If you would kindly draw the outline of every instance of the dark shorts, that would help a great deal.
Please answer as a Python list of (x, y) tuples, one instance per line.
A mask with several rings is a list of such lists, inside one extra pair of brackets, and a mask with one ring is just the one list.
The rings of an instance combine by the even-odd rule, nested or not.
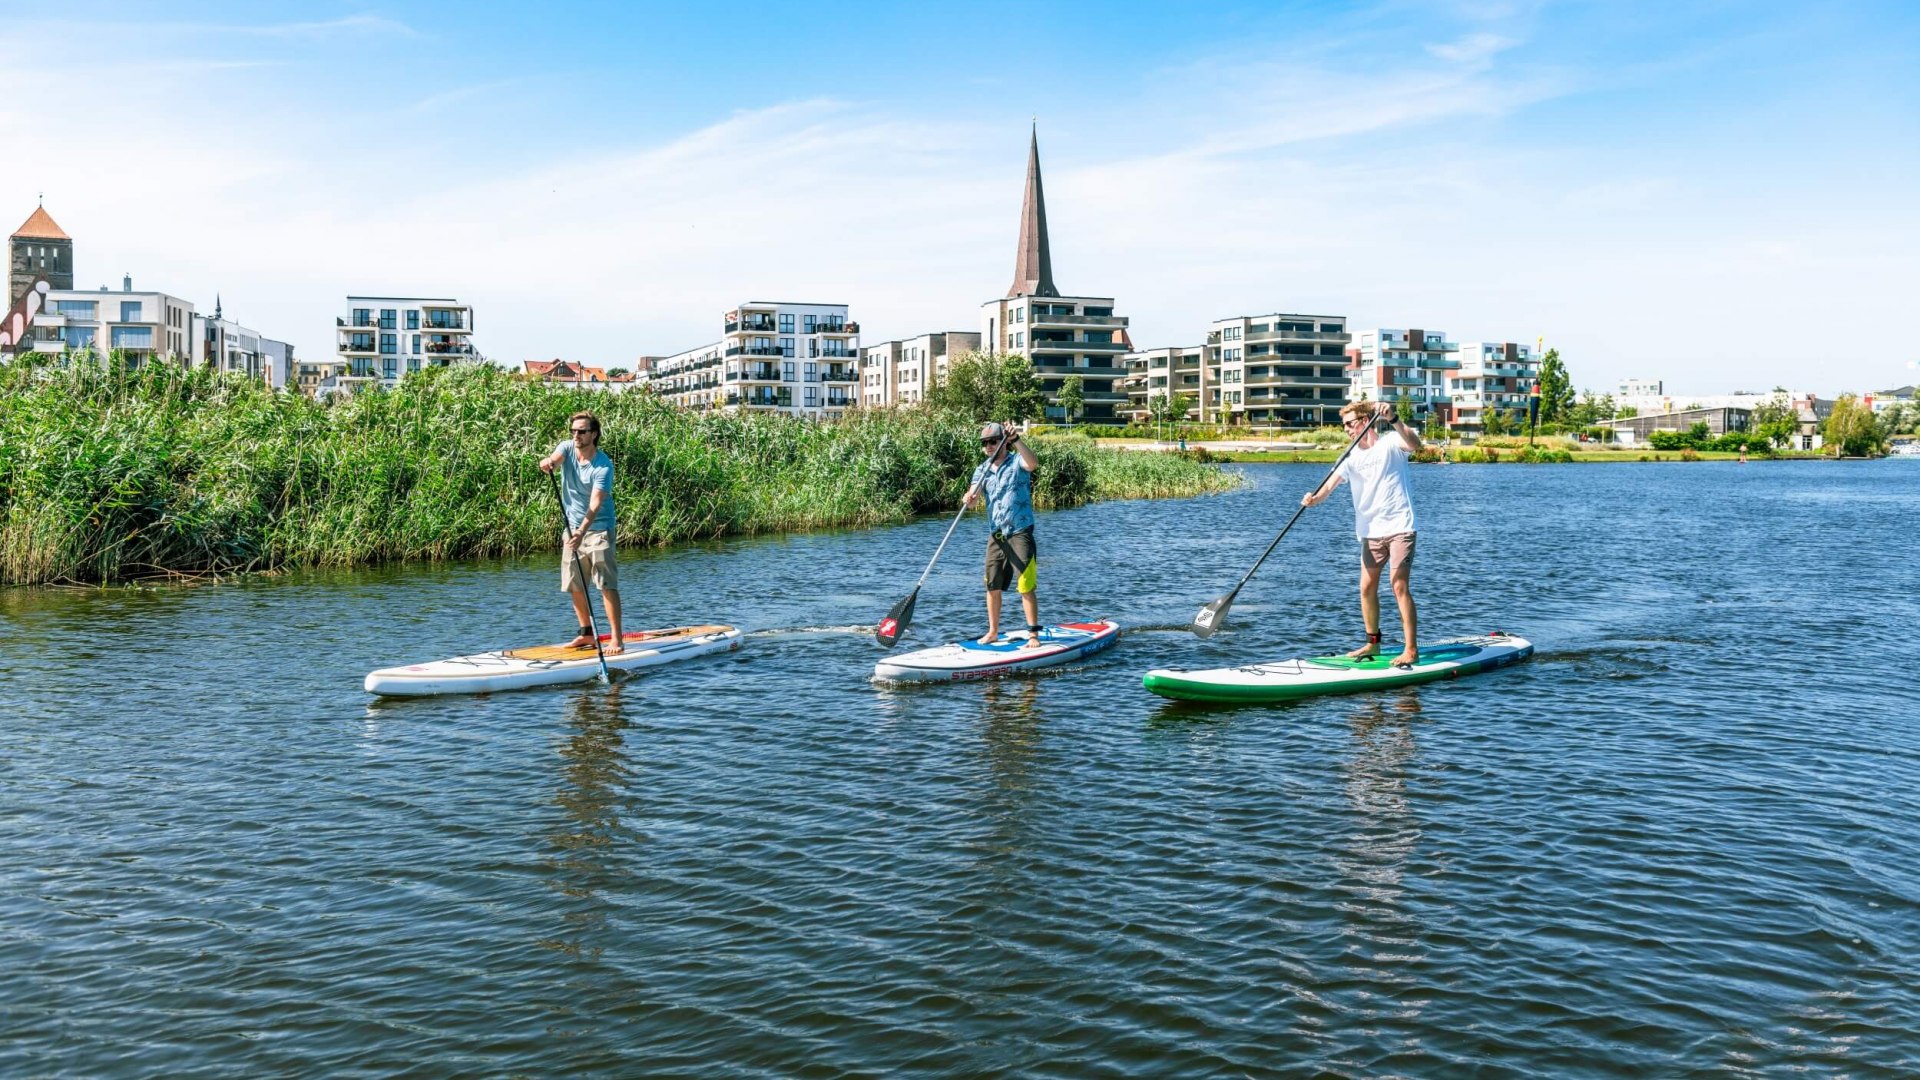
[(985, 563), (985, 586), (990, 591), (1003, 591), (1011, 584), (1017, 583), (1017, 591), (1023, 594), (1033, 592), (1037, 586), (1037, 551), (1032, 530), (1027, 529), (998, 540), (990, 536), (987, 543)]

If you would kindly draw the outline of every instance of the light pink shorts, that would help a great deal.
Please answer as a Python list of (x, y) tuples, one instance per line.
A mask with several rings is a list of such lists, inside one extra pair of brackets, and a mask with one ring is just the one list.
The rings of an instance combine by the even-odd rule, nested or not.
[(1364, 568), (1377, 571), (1383, 564), (1390, 569), (1404, 563), (1410, 565), (1414, 557), (1416, 533), (1408, 532), (1385, 537), (1369, 538), (1362, 541), (1362, 563)]

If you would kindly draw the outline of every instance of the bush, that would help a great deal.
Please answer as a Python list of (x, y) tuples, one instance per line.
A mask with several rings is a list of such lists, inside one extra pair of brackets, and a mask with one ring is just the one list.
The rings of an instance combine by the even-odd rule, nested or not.
[[(639, 392), (612, 394), (520, 379), (491, 366), (436, 369), (409, 376), (392, 391), (372, 390), (323, 404), (239, 378), (154, 365), (130, 371), (114, 362), (61, 367), (27, 356), (0, 373), (0, 583), (99, 582), (150, 576), (504, 555), (552, 547), (559, 523), (550, 482), (534, 464), (558, 443), (570, 413), (592, 408), (607, 427), (605, 449), (615, 464), (620, 543), (656, 545), (723, 535), (879, 524), (954, 508), (980, 455), (972, 426), (917, 409), (857, 412), (833, 423), (777, 415), (690, 413)], [(1035, 501), (1045, 506), (1073, 506), (1097, 498), (1192, 494), (1234, 486), (1237, 476), (1172, 456), (1106, 449), (1080, 436), (1044, 439)]]

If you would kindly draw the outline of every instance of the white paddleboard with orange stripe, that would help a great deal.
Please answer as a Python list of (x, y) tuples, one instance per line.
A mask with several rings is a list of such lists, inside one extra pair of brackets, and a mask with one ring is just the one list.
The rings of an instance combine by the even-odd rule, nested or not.
[(1111, 620), (1045, 626), (1041, 629), (1039, 646), (1028, 645), (1025, 629), (1013, 634), (1004, 633), (993, 643), (984, 645), (971, 641), (934, 647), (889, 657), (877, 663), (872, 679), (881, 683), (942, 682), (984, 679), (1074, 661), (1113, 645), (1121, 627)]
[[(365, 677), (365, 691), (382, 696), (423, 696), (476, 693), (591, 681), (599, 676), (599, 658), (595, 647), (562, 644), (503, 650), (427, 663), (375, 670)], [(625, 652), (605, 656), (609, 670), (627, 671), (739, 648), (743, 634), (736, 627), (713, 624), (624, 633)], [(610, 635), (602, 635), (603, 644), (611, 640)]]

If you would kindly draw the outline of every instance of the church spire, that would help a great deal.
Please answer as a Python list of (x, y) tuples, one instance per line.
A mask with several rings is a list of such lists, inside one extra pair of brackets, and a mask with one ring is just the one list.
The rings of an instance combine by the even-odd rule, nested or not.
[(1014, 282), (1006, 295), (1010, 298), (1021, 296), (1056, 297), (1061, 296), (1053, 281), (1040, 166), (1038, 157), (1036, 124), (1030, 139), (1030, 149)]

